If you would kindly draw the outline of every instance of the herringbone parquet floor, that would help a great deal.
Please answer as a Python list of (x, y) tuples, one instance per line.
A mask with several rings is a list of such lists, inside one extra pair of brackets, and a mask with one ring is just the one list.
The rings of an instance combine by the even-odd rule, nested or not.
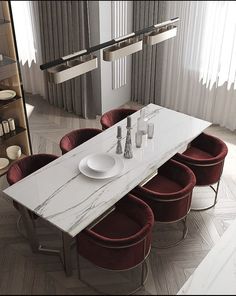
[[(222, 139), (228, 144), (229, 152), (226, 161), (219, 193), (219, 199), (215, 208), (204, 212), (190, 212), (188, 219), (189, 232), (184, 242), (178, 246), (162, 250), (152, 249), (148, 261), (150, 272), (144, 288), (136, 293), (145, 295), (168, 294), (176, 294), (184, 283), (218, 240), (230, 224), (236, 217), (236, 174), (234, 173), (236, 157), (236, 134), (218, 126), (213, 126), (208, 129), (208, 132)], [(48, 295), (63, 294), (96, 294), (99, 293), (78, 280), (76, 269), (76, 252), (73, 248), (74, 264), (73, 277), (66, 278), (59, 257), (36, 254), (32, 253), (26, 241), (16, 230), (17, 211), (13, 208), (10, 201), (0, 198), (0, 294), (44, 294)], [(61, 137), (67, 132), (77, 128), (86, 127), (99, 127), (99, 119), (93, 120), (80, 119), (76, 116), (49, 105), (38, 97), (28, 98), (28, 103), (34, 107), (30, 117), (30, 128), (34, 153), (43, 152), (60, 155), (58, 144)], [(127, 294), (130, 288), (138, 285), (141, 270), (132, 271), (120, 274), (99, 269), (82, 259), (82, 277), (93, 285), (104, 294)], [(41, 242), (48, 246), (61, 246), (60, 233), (40, 219), (37, 223), (37, 230)], [(153, 237), (154, 241), (165, 242), (173, 239), (180, 234), (181, 225), (166, 228), (155, 226)], [(193, 200), (202, 199), (209, 201), (212, 192), (207, 188), (194, 190)], [(0, 178), (0, 190), (7, 186), (5, 178)]]

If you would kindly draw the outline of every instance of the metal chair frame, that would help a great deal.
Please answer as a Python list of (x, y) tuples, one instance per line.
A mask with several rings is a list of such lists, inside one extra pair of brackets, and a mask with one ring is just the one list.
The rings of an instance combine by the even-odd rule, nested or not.
[[(114, 272), (119, 272), (131, 270), (137, 267), (141, 264), (141, 281), (139, 286), (134, 290), (129, 293), (125, 294), (127, 295), (131, 295), (135, 293), (143, 287), (147, 279), (149, 271), (148, 266), (146, 262), (146, 260), (150, 253), (151, 247), (150, 245), (150, 247), (146, 255), (145, 256), (146, 246), (146, 240), (147, 236), (145, 236), (145, 237), (138, 241), (132, 244), (126, 244), (128, 245), (113, 247), (115, 246), (109, 246), (105, 244), (99, 243), (94, 241), (94, 243), (103, 247), (107, 248), (116, 249), (120, 249), (130, 247), (135, 245), (143, 241), (144, 241), (143, 248), (143, 253), (144, 257), (142, 261), (136, 265), (130, 268), (118, 270), (114, 270), (106, 268), (101, 267), (96, 265), (99, 269), (108, 270)], [(79, 256), (80, 256), (78, 252), (77, 253), (77, 259), (78, 273), (78, 277), (80, 281), (81, 281), (94, 290), (99, 293), (102, 293), (104, 296), (104, 292), (99, 290), (81, 278), (81, 273)], [(94, 239), (89, 238), (92, 240)]]
[[(182, 237), (176, 241), (167, 245), (163, 246), (155, 245), (157, 244), (152, 243), (152, 248), (159, 249), (166, 249), (177, 246), (178, 245), (185, 239), (188, 233), (187, 218), (187, 214), (186, 216), (180, 219), (174, 221), (168, 222), (160, 222), (156, 221), (155, 223), (162, 224), (172, 224), (181, 221), (183, 224), (183, 228)], [(189, 211), (188, 214), (190, 211), (189, 209)]]
[[(155, 223), (162, 224), (170, 224), (182, 221), (183, 225), (183, 233), (181, 238), (174, 242), (165, 246), (158, 246), (152, 243), (152, 247), (158, 249), (165, 249), (170, 248), (176, 246), (182, 242), (186, 237), (188, 232), (187, 221), (187, 216), (190, 211), (190, 209), (189, 209), (186, 215), (177, 220), (166, 222), (156, 221), (155, 219)], [(179, 198), (166, 199), (162, 199), (150, 196), (146, 197), (146, 198), (151, 200), (153, 201), (157, 201), (166, 203), (176, 201), (178, 201), (186, 198), (190, 196), (188, 195), (192, 195), (192, 192), (190, 192)]]
[[(217, 201), (218, 194), (220, 182), (220, 178), (219, 181), (216, 183), (205, 185), (195, 185), (195, 187), (203, 187), (208, 186), (215, 192), (214, 201), (212, 205), (206, 207), (198, 208), (191, 208), (191, 211), (204, 211), (212, 208), (216, 205)], [(184, 160), (184, 162), (186, 165), (190, 165), (200, 167), (208, 167), (213, 166), (218, 164), (223, 163), (222, 166), (220, 174), (220, 176), (222, 175), (224, 163), (224, 159), (222, 160), (214, 163), (208, 164), (197, 164)], [(216, 189), (212, 186), (215, 184), (217, 184), (216, 187)]]

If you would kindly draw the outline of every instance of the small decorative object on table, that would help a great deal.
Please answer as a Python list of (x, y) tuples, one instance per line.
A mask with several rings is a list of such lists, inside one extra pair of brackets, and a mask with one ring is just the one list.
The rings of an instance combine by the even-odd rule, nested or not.
[(121, 126), (118, 126), (117, 129), (117, 142), (116, 153), (118, 154), (122, 154), (123, 152), (121, 144), (122, 135), (121, 130)]
[(127, 131), (125, 147), (124, 153), (124, 157), (130, 159), (133, 157), (132, 149), (131, 134), (131, 128), (132, 130), (131, 123), (131, 118), (129, 115), (127, 118)]
[(147, 131), (148, 133), (148, 139), (152, 139), (154, 134), (154, 123), (148, 123), (148, 127)]
[(140, 112), (140, 116), (137, 120), (137, 131), (142, 133), (143, 135), (147, 134), (147, 121), (145, 119), (145, 109), (141, 109)]
[(143, 136), (142, 132), (138, 131), (135, 133), (135, 138), (136, 146), (137, 148), (141, 148), (142, 144), (142, 136)]

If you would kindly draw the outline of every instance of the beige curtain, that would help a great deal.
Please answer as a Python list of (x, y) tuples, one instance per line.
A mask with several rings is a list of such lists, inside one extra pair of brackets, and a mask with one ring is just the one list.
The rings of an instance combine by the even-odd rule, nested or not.
[[(89, 22), (88, 1), (37, 1), (39, 16), (41, 42), (43, 63), (51, 61), (58, 58), (86, 48), (90, 46)], [(92, 85), (91, 74), (90, 72), (58, 85), (47, 82), (46, 85), (46, 99), (52, 104), (68, 111), (86, 117), (94, 117), (93, 111), (92, 92)]]
[(166, 1), (166, 17), (169, 18), (176, 16), (180, 17), (177, 36), (165, 44), (163, 62), (162, 85), (162, 101), (163, 106), (194, 116), (201, 118), (228, 128), (233, 131), (236, 130), (236, 118), (235, 114), (236, 106), (236, 18), (235, 14), (236, 10), (236, 1)]
[[(144, 44), (143, 46), (143, 50), (133, 55), (132, 66), (132, 89), (131, 93), (132, 101), (134, 101), (145, 105), (149, 103), (153, 103), (160, 104), (160, 96), (161, 92), (160, 88), (161, 84), (162, 60), (163, 52), (163, 45), (161, 44), (156, 45), (152, 46), (148, 46)], [(158, 23), (162, 21), (165, 21), (164, 17), (165, 13), (165, 1), (133, 1), (133, 30), (137, 31)]]
[(40, 32), (38, 12), (37, 2), (29, 1), (10, 1), (14, 21), (13, 23), (16, 37), (17, 47), (19, 62), (24, 89), (24, 91), (28, 93), (35, 94), (45, 97), (45, 84), (44, 73), (40, 70), (40, 66), (42, 63), (42, 54), (40, 38)]

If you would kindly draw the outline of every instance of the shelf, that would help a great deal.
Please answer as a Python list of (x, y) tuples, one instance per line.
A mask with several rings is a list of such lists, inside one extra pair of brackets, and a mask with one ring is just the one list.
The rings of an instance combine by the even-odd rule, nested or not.
[(10, 21), (5, 20), (1, 19), (0, 20), (0, 27), (1, 25), (10, 24)]
[(13, 59), (6, 56), (3, 56), (3, 60), (1, 61), (0, 62), (0, 67), (2, 67), (12, 64), (16, 63), (17, 62)]
[[(19, 61), (15, 36), (14, 23), (12, 16), (11, 5), (11, 1), (0, 1), (0, 52), (2, 60), (0, 60), (0, 90), (11, 90), (16, 92), (16, 96), (14, 98), (6, 100), (0, 100), (0, 123), (4, 120), (8, 120), (10, 117), (14, 119), (16, 127), (15, 131), (12, 131), (0, 137), (0, 157), (4, 157), (7, 158), (6, 150), (8, 146), (16, 145), (20, 146), (23, 153), (21, 157), (22, 158), (31, 154), (32, 150), (29, 131), (28, 128), (28, 121), (24, 96), (23, 87), (21, 79)], [(0, 177), (6, 173), (10, 165), (16, 161), (10, 160), (8, 167), (4, 169), (0, 169)]]
[(15, 60), (5, 56), (3, 56), (3, 60), (1, 61), (0, 62), (0, 80), (3, 80), (11, 77), (17, 74), (17, 64)]
[(0, 100), (0, 110), (3, 109), (7, 108), (10, 104), (16, 101), (21, 99), (21, 97), (17, 96), (14, 97), (14, 98), (7, 100)]
[(11, 165), (15, 162), (20, 159), (22, 159), (27, 156), (24, 154), (22, 154), (19, 159), (15, 160), (13, 160), (7, 159), (9, 160), (9, 164), (6, 168), (2, 169), (0, 169), (0, 177), (2, 177), (5, 173), (6, 175), (6, 173)]
[(4, 136), (0, 137), (0, 145), (4, 144), (6, 141), (14, 137), (15, 137), (20, 134), (26, 131), (26, 129), (21, 127), (16, 127), (16, 130), (11, 132), (7, 134), (4, 134)]

